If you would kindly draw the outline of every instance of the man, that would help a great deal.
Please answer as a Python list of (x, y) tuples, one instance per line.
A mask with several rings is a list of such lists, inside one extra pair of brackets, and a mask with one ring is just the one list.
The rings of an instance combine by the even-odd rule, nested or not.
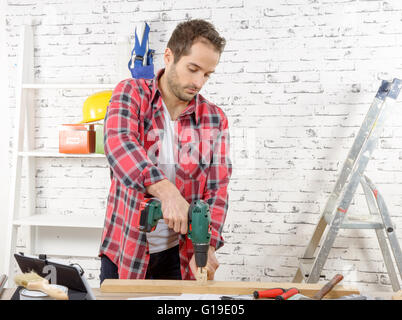
[[(195, 279), (196, 269), (192, 243), (187, 236), (188, 211), (191, 202), (198, 199), (206, 201), (210, 207), (212, 233), (207, 264), (208, 279), (213, 279), (219, 264), (214, 252), (223, 245), (222, 230), (225, 221), (228, 205), (227, 188), (232, 171), (229, 155), (228, 121), (223, 111), (198, 93), (216, 68), (225, 45), (225, 39), (220, 36), (211, 23), (201, 20), (191, 20), (178, 25), (171, 36), (164, 54), (165, 69), (160, 70), (154, 80), (128, 79), (120, 82), (114, 90), (105, 119), (105, 153), (111, 168), (111, 184), (100, 251), (101, 263), (101, 283), (105, 278), (168, 279)], [(163, 216), (154, 232), (148, 233), (140, 232), (135, 226), (141, 202), (145, 196), (155, 197), (161, 201)]]

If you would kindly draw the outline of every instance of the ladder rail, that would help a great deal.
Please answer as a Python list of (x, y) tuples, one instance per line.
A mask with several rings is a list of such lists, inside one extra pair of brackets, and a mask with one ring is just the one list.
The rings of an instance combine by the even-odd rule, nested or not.
[(19, 152), (22, 151), (24, 144), (24, 130), (26, 122), (26, 103), (27, 93), (23, 90), (22, 85), (27, 77), (27, 69), (24, 63), (25, 60), (29, 58), (30, 51), (29, 46), (24, 39), (31, 39), (31, 32), (25, 25), (21, 29), (21, 41), (20, 43), (21, 53), (19, 57), (18, 70), (18, 76), (16, 90), (16, 111), (13, 148), (12, 161), (13, 164), (10, 191), (10, 204), (9, 208), (6, 245), (5, 267), (8, 273), (8, 279), (13, 279), (13, 255), (17, 241), (17, 228), (13, 223), (15, 218), (19, 217), (21, 184), (22, 159), (19, 155)]
[[(20, 51), (21, 53), (18, 60), (17, 82), (16, 89), (16, 111), (12, 160), (12, 173), (10, 189), (10, 202), (7, 225), (6, 253), (4, 263), (6, 272), (8, 272), (8, 279), (13, 279), (14, 275), (14, 255), (17, 244), (18, 226), (14, 225), (14, 221), (20, 217), (20, 208), (21, 182), (23, 161), (20, 152), (24, 150), (24, 141), (28, 149), (33, 149), (34, 141), (34, 137), (29, 136), (27, 129), (34, 129), (33, 115), (33, 111), (28, 108), (28, 101), (31, 97), (29, 92), (23, 88), (23, 83), (32, 83), (34, 78), (33, 59), (33, 33), (32, 28), (28, 25), (22, 25), (21, 30)], [(28, 214), (32, 214), (35, 209), (35, 187), (33, 182), (35, 177), (34, 160), (28, 160), (27, 167), (27, 178), (29, 186), (27, 197)], [(32, 240), (34, 236), (32, 232), (32, 228), (27, 229), (27, 246), (30, 251), (32, 248)]]
[(360, 154), (363, 148), (368, 140), (373, 127), (377, 121), (378, 115), (384, 104), (384, 99), (381, 95), (380, 90), (382, 90), (380, 87), (373, 102), (370, 107), (356, 137), (344, 163), (341, 171), (336, 183), (330, 196), (323, 211), (323, 214), (333, 213), (336, 207), (337, 201), (340, 197), (345, 184), (348, 179), (352, 173), (353, 169), (356, 165)]

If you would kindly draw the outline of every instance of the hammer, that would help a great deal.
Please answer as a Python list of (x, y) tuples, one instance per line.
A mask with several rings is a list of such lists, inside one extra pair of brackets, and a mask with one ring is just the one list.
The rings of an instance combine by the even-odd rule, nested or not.
[(337, 274), (326, 284), (317, 292), (316, 292), (312, 298), (306, 296), (301, 294), (296, 294), (289, 298), (287, 299), (290, 300), (320, 300), (336, 286), (339, 282), (343, 280), (343, 275), (339, 274)]

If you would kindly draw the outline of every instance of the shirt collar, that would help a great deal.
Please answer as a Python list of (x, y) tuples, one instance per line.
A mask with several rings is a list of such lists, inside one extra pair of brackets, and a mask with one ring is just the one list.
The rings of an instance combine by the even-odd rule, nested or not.
[[(186, 109), (182, 112), (180, 116), (191, 114), (193, 114), (197, 125), (198, 125), (200, 118), (200, 113), (199, 115), (200, 107), (199, 108), (200, 101), (199, 94), (196, 94), (196, 95), (189, 103)], [(166, 69), (162, 68), (157, 73), (154, 79), (153, 80), (154, 84), (152, 87), (151, 103), (153, 102), (155, 98), (159, 95), (162, 100), (162, 96), (159, 87), (159, 81), (165, 70)], [(156, 112), (158, 110), (163, 106), (162, 101), (158, 102), (155, 105), (156, 107), (154, 111)]]

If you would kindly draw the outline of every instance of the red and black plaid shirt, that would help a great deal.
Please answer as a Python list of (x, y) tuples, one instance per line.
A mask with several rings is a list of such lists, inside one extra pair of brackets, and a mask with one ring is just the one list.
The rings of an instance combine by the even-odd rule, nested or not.
[[(146, 233), (138, 231), (135, 225), (139, 212), (140, 203), (144, 198), (147, 186), (167, 178), (157, 164), (164, 126), (164, 116), (161, 93), (158, 88), (158, 80), (165, 70), (161, 70), (154, 80), (134, 79), (123, 80), (114, 89), (105, 119), (104, 127), (105, 154), (111, 169), (111, 185), (109, 193), (104, 227), (99, 255), (106, 254), (118, 267), (119, 277), (123, 279), (144, 279), (149, 261), (149, 254)], [(188, 203), (201, 198), (210, 205), (212, 233), (210, 245), (218, 249), (223, 245), (222, 230), (225, 221), (228, 205), (227, 188), (232, 171), (232, 167), (229, 155), (229, 138), (227, 118), (221, 109), (198, 94), (181, 114), (177, 120), (175, 138), (176, 186)], [(179, 234), (180, 259), (182, 279), (195, 279), (189, 268), (189, 262), (193, 254), (193, 246), (187, 236)]]

